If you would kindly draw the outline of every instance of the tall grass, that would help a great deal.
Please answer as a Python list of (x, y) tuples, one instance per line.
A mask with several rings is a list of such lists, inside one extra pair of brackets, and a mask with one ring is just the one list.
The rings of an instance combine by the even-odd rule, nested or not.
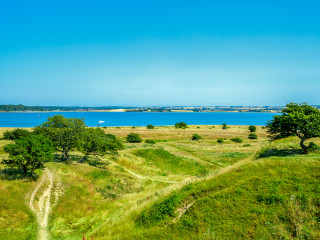
[(143, 158), (147, 163), (156, 167), (167, 173), (177, 174), (180, 173), (192, 175), (197, 175), (201, 174), (205, 171), (205, 167), (200, 164), (194, 160), (177, 156), (161, 148), (156, 149), (152, 149), (138, 149), (132, 152), (135, 156)]

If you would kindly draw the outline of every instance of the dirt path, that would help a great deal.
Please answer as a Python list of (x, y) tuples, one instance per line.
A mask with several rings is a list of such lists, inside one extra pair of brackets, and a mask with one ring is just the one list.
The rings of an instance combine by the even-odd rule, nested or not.
[[(49, 169), (48, 168), (43, 172), (45, 173), (38, 185), (32, 193), (30, 199), (29, 205), (31, 209), (36, 215), (39, 228), (38, 231), (38, 240), (47, 240), (49, 236), (48, 231), (48, 218), (51, 211), (51, 204), (50, 202), (54, 184), (54, 179), (53, 175)], [(45, 187), (44, 190), (41, 189), (42, 192), (36, 207), (34, 206), (36, 205), (35, 201), (35, 197), (39, 190), (43, 185), (45, 181), (48, 182), (48, 186)]]

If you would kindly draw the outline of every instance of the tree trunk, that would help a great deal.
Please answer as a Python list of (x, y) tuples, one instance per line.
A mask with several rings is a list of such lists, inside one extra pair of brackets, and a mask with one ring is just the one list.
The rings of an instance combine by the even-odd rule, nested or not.
[(306, 141), (305, 137), (303, 137), (300, 142), (300, 145), (301, 147), (304, 151), (304, 153), (307, 153), (307, 146), (305, 145), (304, 144), (305, 139)]
[(28, 167), (24, 166), (23, 167), (24, 176), (27, 176), (27, 168)]

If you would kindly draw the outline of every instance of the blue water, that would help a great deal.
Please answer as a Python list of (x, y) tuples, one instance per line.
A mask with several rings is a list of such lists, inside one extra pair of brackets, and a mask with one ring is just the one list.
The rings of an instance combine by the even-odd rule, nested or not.
[[(101, 126), (144, 126), (151, 124), (156, 126), (173, 125), (177, 122), (185, 122), (190, 125), (216, 125), (224, 123), (231, 125), (265, 125), (267, 121), (272, 119), (275, 114), (273, 113), (248, 113), (226, 112), (213, 112), (191, 113), (187, 112), (173, 113), (130, 112), (54, 112), (39, 112), (40, 118), (37, 118), (38, 113), (0, 113), (0, 127), (33, 127), (42, 123), (47, 120), (48, 117), (58, 114), (62, 114), (66, 117), (83, 118), (88, 126), (97, 126), (98, 124)], [(99, 124), (98, 121), (105, 121), (105, 123)]]

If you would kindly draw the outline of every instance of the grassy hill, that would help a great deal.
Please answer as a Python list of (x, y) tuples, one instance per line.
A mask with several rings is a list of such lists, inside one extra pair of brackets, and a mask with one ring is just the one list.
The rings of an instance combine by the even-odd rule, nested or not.
[[(94, 235), (95, 239), (259, 239), (320, 239), (320, 154), (316, 153), (305, 155), (300, 154), (298, 140), (291, 138), (269, 143), (264, 129), (257, 127), (258, 140), (249, 140), (247, 126), (231, 126), (227, 129), (209, 126), (192, 126), (183, 130), (178, 130), (171, 127), (157, 127), (153, 130), (140, 127), (106, 128), (105, 132), (114, 134), (123, 139), (128, 133), (133, 132), (140, 134), (142, 138), (155, 140), (156, 144), (134, 143), (125, 145), (125, 149), (120, 151), (118, 156), (106, 156), (101, 162), (91, 158), (87, 163), (79, 163), (80, 153), (72, 152), (73, 162), (69, 165), (59, 162), (51, 162), (46, 164), (47, 169), (54, 175), (51, 198), (51, 208), (48, 225), (48, 232), (52, 239), (81, 239), (83, 231), (87, 237)], [(24, 180), (18, 173), (10, 172), (1, 165), (0, 180), (0, 237), (6, 239), (37, 239), (39, 228), (35, 212), (41, 200), (42, 193), (50, 184), (46, 171), (38, 171), (39, 177), (37, 181)], [(34, 196), (35, 211), (31, 211), (29, 205), (32, 193), (42, 180), (44, 182)], [(9, 142), (1, 140), (0, 145), (0, 158), (7, 158), (2, 147)], [(191, 136), (195, 133), (201, 135), (204, 140), (192, 141)], [(243, 138), (242, 144), (229, 140), (234, 137)], [(224, 138), (224, 143), (218, 143), (217, 138)], [(320, 144), (320, 139), (312, 139), (316, 143)], [(0, 134), (6, 129), (0, 129)]]

